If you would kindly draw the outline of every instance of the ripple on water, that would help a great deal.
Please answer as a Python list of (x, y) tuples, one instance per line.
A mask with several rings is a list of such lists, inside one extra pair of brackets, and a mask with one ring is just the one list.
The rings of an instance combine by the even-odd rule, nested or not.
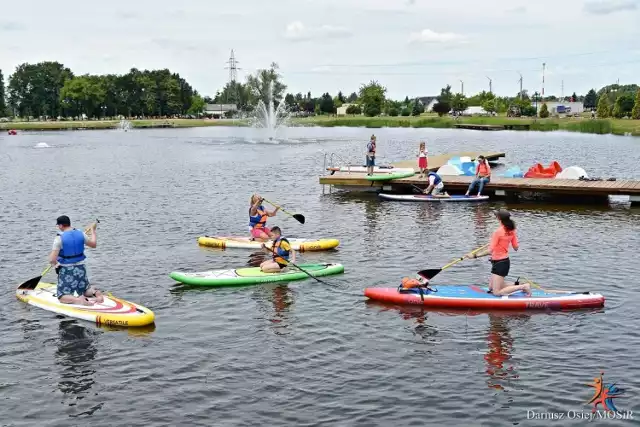
[[(638, 268), (634, 258), (640, 247), (640, 212), (621, 201), (613, 207), (552, 206), (537, 203), (413, 204), (379, 201), (377, 196), (335, 192), (323, 195), (316, 177), (324, 172), (324, 154), (335, 152), (359, 165), (371, 129), (287, 129), (287, 136), (296, 143), (262, 144), (250, 129), (216, 128), (199, 129), (24, 134), (4, 140), (7, 156), (1, 156), (0, 204), (4, 233), (0, 243), (0, 263), (7, 286), (0, 293), (5, 302), (0, 319), (2, 408), (6, 425), (101, 426), (136, 423), (154, 425), (395, 425), (545, 425), (548, 421), (527, 420), (527, 411), (589, 411), (590, 382), (603, 369), (606, 381), (617, 382), (627, 391), (617, 406), (634, 410), (640, 333), (635, 328)], [(501, 206), (510, 209), (517, 224), (522, 249), (512, 255), (512, 276), (527, 276), (547, 288), (602, 292), (608, 300), (603, 310), (549, 314), (451, 313), (367, 303), (361, 292), (367, 286), (395, 286), (401, 278), (427, 267), (437, 267), (486, 242), (496, 225), (492, 211)], [(310, 280), (226, 289), (198, 289), (175, 286), (169, 271), (197, 271), (253, 265), (261, 258), (246, 250), (214, 250), (197, 247), (196, 238), (202, 235), (244, 235), (247, 231), (247, 203), (252, 192), (258, 192), (307, 218), (304, 226), (282, 213), (268, 220), (291, 236), (340, 238), (339, 250), (299, 255), (306, 262), (343, 262), (345, 274), (323, 278), (327, 285)], [(24, 305), (14, 298), (15, 285), (42, 272), (55, 231), (54, 217), (68, 213), (78, 228), (100, 219), (97, 250), (88, 250), (90, 279), (102, 288), (153, 309), (156, 315), (156, 327), (138, 331), (101, 328)], [(376, 129), (380, 164), (414, 157), (418, 142), (426, 137), (430, 154), (459, 150), (507, 151), (506, 166), (550, 162), (582, 166), (591, 176), (639, 178), (636, 139), (563, 133), (487, 133), (429, 129)], [(466, 261), (443, 272), (434, 280), (441, 285), (485, 282), (490, 269), (487, 261)], [(45, 140), (53, 149), (33, 150), (34, 144)]]

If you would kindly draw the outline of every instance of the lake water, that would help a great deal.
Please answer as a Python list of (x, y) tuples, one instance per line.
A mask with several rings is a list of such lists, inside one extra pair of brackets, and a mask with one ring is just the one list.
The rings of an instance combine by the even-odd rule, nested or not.
[[(372, 132), (378, 136), (378, 163), (414, 158), (421, 138), (426, 138), (430, 154), (480, 150), (506, 152), (505, 164), (526, 168), (536, 162), (581, 166), (592, 176), (640, 179), (640, 138), (561, 133), (492, 132), (422, 129), (299, 128), (286, 131), (290, 143), (268, 143), (252, 129), (214, 127), (190, 129), (29, 133), (0, 137), (0, 184), (2, 299), (0, 322), (1, 426), (93, 426), (136, 425), (297, 426), (548, 425), (551, 421), (528, 419), (535, 413), (565, 413), (564, 425), (584, 425), (584, 420), (567, 420), (567, 414), (590, 413), (591, 381), (603, 370), (606, 382), (616, 382), (626, 392), (614, 402), (620, 411), (637, 410), (640, 392), (638, 310), (640, 211), (619, 200), (604, 208), (538, 204), (411, 204), (379, 201), (376, 196), (336, 192), (323, 195), (317, 177), (323, 173), (324, 154), (335, 152), (362, 165), (365, 145)], [(517, 224), (522, 250), (512, 255), (512, 274), (526, 276), (548, 288), (601, 292), (607, 297), (604, 310), (551, 314), (454, 314), (366, 303), (362, 293), (366, 286), (396, 286), (401, 278), (424, 268), (436, 268), (487, 242), (497, 223), (491, 212), (500, 206), (510, 209)], [(335, 237), (342, 242), (337, 251), (301, 254), (303, 261), (343, 262), (345, 274), (326, 277), (327, 286), (312, 280), (226, 289), (193, 290), (175, 286), (168, 273), (175, 270), (194, 271), (248, 266), (260, 258), (246, 250), (218, 251), (197, 247), (199, 235), (247, 234), (249, 196), (256, 191), (307, 218), (303, 226), (281, 212), (268, 223), (281, 226), (289, 237)], [(155, 329), (116, 331), (61, 317), (17, 301), (14, 287), (42, 271), (56, 231), (55, 217), (67, 213), (76, 227), (86, 226), (99, 217), (98, 249), (89, 249), (88, 266), (92, 281), (115, 295), (149, 307), (156, 313)], [(444, 284), (483, 283), (489, 275), (487, 260), (463, 262), (441, 273), (433, 282)], [(623, 425), (630, 422), (610, 420), (597, 425)], [(44, 141), (50, 148), (34, 148)]]

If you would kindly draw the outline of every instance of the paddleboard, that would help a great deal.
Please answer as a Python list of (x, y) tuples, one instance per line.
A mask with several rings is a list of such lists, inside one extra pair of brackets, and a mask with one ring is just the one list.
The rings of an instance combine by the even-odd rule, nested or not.
[[(260, 250), (263, 242), (250, 240), (252, 239), (248, 237), (222, 237), (202, 236), (197, 239), (199, 245), (223, 249), (230, 248), (251, 249)], [(335, 248), (339, 245), (339, 240), (335, 239), (321, 239), (317, 240), (298, 238), (287, 238), (294, 250), (301, 252), (323, 251)], [(268, 249), (272, 246), (273, 241), (264, 242)]]
[[(276, 273), (265, 273), (261, 271), (260, 267), (250, 267), (234, 269), (213, 270), (211, 271), (190, 273), (184, 272), (171, 272), (168, 276), (177, 281), (188, 285), (203, 286), (231, 286), (246, 285), (284, 281), (288, 281), (310, 279), (309, 275), (292, 266), (285, 271)], [(335, 274), (344, 273), (344, 266), (341, 264), (297, 264), (303, 269), (313, 276), (318, 277)]]
[(603, 307), (605, 299), (600, 293), (580, 292), (555, 293), (532, 289), (532, 295), (528, 298), (523, 291), (519, 291), (507, 296), (498, 296), (488, 293), (488, 288), (474, 285), (429, 285), (433, 290), (423, 290), (422, 299), (418, 289), (412, 289), (408, 292), (399, 292), (397, 288), (365, 288), (364, 295), (370, 299), (384, 302), (405, 305), (421, 305), (438, 308), (487, 309), (528, 310), (560, 310), (590, 308)]
[(133, 327), (145, 326), (154, 323), (155, 316), (153, 312), (145, 307), (105, 294), (103, 303), (90, 306), (60, 303), (56, 295), (56, 284), (40, 282), (35, 289), (16, 289), (16, 295), (18, 299), (28, 304), (59, 314), (78, 319), (94, 322), (98, 325)]
[(419, 194), (391, 194), (379, 193), (379, 197), (383, 199), (398, 201), (419, 202), (476, 202), (490, 200), (488, 195), (477, 196), (452, 195), (449, 197), (435, 197), (431, 195)]
[(370, 181), (382, 181), (410, 177), (415, 175), (415, 171), (412, 169), (405, 169), (405, 170), (387, 173), (381, 172), (375, 173), (372, 175), (365, 175), (364, 178)]

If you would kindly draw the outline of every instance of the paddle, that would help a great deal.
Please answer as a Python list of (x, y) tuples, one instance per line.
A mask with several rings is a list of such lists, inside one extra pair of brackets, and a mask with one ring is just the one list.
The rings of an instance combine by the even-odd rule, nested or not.
[[(49, 264), (47, 268), (45, 269), (41, 275), (28, 280), (20, 285), (19, 285), (18, 289), (35, 289), (39, 283), (42, 278), (46, 275), (51, 268), (53, 264)], [(91, 230), (91, 227), (87, 227), (84, 232), (87, 233)], [(99, 219), (96, 219), (96, 223), (100, 223)]]
[[(443, 270), (448, 268), (453, 265), (465, 259), (461, 257), (438, 269), (428, 269), (419, 271), (417, 274), (422, 277), (429, 281)], [(489, 246), (489, 243), (483, 246), (472, 251), (471, 254), (473, 254)]]
[(571, 294), (576, 292), (558, 290), (546, 289), (543, 288), (539, 285), (538, 285), (529, 279), (523, 276), (521, 276), (525, 281), (534, 287), (546, 293), (560, 293)]
[(306, 274), (310, 277), (323, 284), (327, 285), (329, 284), (325, 282), (312, 275), (308, 272), (297, 265), (291, 262), (288, 262), (288, 263)]
[(301, 214), (292, 214), (286, 211), (281, 207), (268, 200), (263, 198), (263, 200), (277, 208), (278, 208), (283, 212), (291, 216), (295, 219), (302, 224), (306, 223), (305, 222), (305, 217)]

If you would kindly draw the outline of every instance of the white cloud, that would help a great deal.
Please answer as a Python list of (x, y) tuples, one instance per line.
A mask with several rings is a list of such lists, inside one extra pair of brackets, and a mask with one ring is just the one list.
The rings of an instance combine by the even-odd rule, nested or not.
[(600, 0), (598, 1), (589, 1), (584, 4), (584, 10), (588, 13), (598, 15), (606, 15), (617, 12), (621, 11), (630, 10), (636, 10), (638, 6), (638, 0)]
[(298, 41), (319, 39), (340, 38), (344, 38), (352, 36), (353, 32), (344, 27), (329, 25), (324, 25), (317, 27), (307, 27), (300, 21), (295, 21), (287, 24), (285, 31), (285, 38)]
[(463, 43), (467, 41), (466, 37), (462, 35), (450, 32), (445, 32), (439, 33), (429, 29), (424, 29), (424, 30), (410, 34), (409, 41), (410, 42), (437, 43)]

